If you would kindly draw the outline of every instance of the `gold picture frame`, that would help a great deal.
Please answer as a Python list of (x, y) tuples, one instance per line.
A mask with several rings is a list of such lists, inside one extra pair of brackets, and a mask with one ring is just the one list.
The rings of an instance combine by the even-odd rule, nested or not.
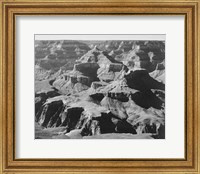
[[(200, 107), (198, 107), (200, 100), (200, 39), (199, 35), (200, 31), (200, 23), (199, 19), (200, 13), (200, 0), (141, 0), (76, 0), (77, 1), (64, 0), (1, 0), (0, 5), (0, 20), (1, 25), (0, 32), (1, 36), (0, 43), (0, 97), (1, 114), (0, 115), (0, 173), (8, 174), (21, 173), (93, 173), (149, 173), (153, 172), (162, 173), (200, 173)], [(39, 15), (106, 15), (183, 15), (185, 18), (185, 105), (185, 159), (94, 159), (15, 159), (15, 122), (16, 118), (15, 107), (15, 81), (15, 64), (17, 60), (15, 60), (15, 36), (15, 17), (21, 15), (26, 15), (30, 16)]]

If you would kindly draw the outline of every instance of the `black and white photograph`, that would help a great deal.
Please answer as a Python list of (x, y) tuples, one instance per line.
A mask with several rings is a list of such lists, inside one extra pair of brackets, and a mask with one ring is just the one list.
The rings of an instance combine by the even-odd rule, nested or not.
[(35, 94), (35, 139), (165, 139), (165, 35), (147, 35), (108, 35), (48, 35), (36, 34), (34, 42), (34, 52), (35, 59), (34, 64)]

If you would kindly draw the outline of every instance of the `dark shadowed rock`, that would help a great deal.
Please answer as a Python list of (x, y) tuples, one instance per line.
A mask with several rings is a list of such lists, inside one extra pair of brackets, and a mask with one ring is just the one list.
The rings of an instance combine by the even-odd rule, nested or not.
[(137, 55), (134, 60), (134, 63), (136, 66), (146, 70), (149, 72), (152, 72), (155, 68), (155, 66), (152, 66), (154, 65), (150, 62), (150, 58), (148, 54), (144, 52), (137, 52), (136, 55)]
[(100, 66), (96, 63), (79, 63), (81, 64), (76, 64), (74, 67), (74, 69), (82, 73), (84, 74), (82, 75), (93, 77), (95, 79), (97, 76), (97, 70), (99, 67)]
[(161, 109), (162, 107), (163, 101), (162, 101), (154, 94), (149, 90), (147, 90), (143, 92), (137, 92), (133, 94), (131, 94), (131, 97), (134, 102), (138, 105), (142, 107), (147, 109), (151, 107), (158, 109)]
[(94, 100), (95, 101), (96, 101), (100, 102), (104, 97), (105, 96), (101, 93), (96, 93), (89, 96)]
[(101, 117), (94, 118), (94, 119), (99, 121), (100, 133), (102, 134), (106, 133), (110, 133), (115, 132), (115, 125), (112, 121), (112, 117), (115, 116), (111, 113), (103, 113), (102, 112)]
[(63, 106), (63, 102), (60, 100), (58, 101), (54, 101), (46, 104), (42, 107), (42, 111), (41, 115), (39, 112), (36, 116), (36, 120), (38, 120), (38, 123), (44, 127), (49, 127), (47, 126), (51, 127), (55, 122), (59, 116), (59, 115), (62, 110)]
[(113, 63), (122, 64), (122, 63), (116, 60), (105, 51), (101, 52), (104, 53), (102, 54), (108, 58), (106, 59), (108, 59)]
[(61, 95), (56, 91), (54, 90), (50, 90), (52, 91), (40, 92), (36, 93), (35, 96), (35, 115), (37, 115), (37, 114), (41, 108), (44, 103), (45, 103), (48, 98), (50, 98)]
[(115, 129), (117, 133), (128, 133), (137, 134), (137, 133), (133, 126), (124, 120), (122, 120), (118, 121), (118, 122)]
[(164, 84), (157, 81), (150, 76), (146, 70), (134, 70), (136, 71), (132, 71), (127, 75), (125, 75), (125, 78), (127, 82), (127, 85), (131, 88), (138, 90), (143, 91), (154, 89), (158, 89), (163, 90), (165, 89), (165, 85)]
[(61, 126), (65, 126), (66, 127), (66, 131), (68, 132), (74, 129), (75, 129), (76, 126), (79, 121), (79, 120), (81, 116), (81, 112), (82, 113), (84, 109), (83, 108), (79, 108), (78, 107), (74, 108), (71, 108), (67, 109), (66, 113), (65, 111), (65, 115), (64, 118), (65, 116), (63, 123), (62, 122)]

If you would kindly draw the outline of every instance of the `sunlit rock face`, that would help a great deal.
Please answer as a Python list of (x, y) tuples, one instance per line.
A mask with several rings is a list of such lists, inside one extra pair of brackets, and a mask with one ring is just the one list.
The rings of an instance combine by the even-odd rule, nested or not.
[(162, 63), (160, 63), (156, 65), (156, 69), (148, 75), (152, 76), (151, 77), (164, 84), (165, 84), (165, 66), (163, 61)]
[[(100, 41), (96, 42), (88, 41), (83, 42), (79, 41), (53, 41), (51, 42), (38, 42), (36, 45), (36, 64), (35, 71), (37, 83), (41, 83), (45, 80), (52, 89), (46, 92), (38, 91), (35, 95), (35, 122), (39, 128), (36, 137), (41, 138), (40, 135), (48, 134), (48, 137), (62, 139), (66, 139), (73, 138), (77, 139), (84, 138), (129, 138), (136, 139), (165, 138), (165, 64), (164, 43), (157, 41)], [(61, 65), (56, 64), (56, 61)], [(54, 134), (51, 133), (55, 130)]]

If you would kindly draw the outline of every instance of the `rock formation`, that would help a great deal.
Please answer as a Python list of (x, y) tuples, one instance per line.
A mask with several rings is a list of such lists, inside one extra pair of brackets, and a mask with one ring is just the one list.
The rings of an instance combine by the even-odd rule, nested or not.
[[(164, 57), (158, 58), (164, 53), (163, 43), (154, 43), (142, 41), (139, 42), (127, 41), (98, 42), (98, 46), (87, 42), (83, 44), (80, 42), (70, 42), (72, 46), (67, 42), (55, 42), (37, 45), (38, 52), (36, 53), (38, 59), (45, 55), (47, 60), (61, 59), (68, 56), (64, 56), (64, 51), (67, 55), (68, 52), (78, 55), (74, 61), (72, 69), (65, 68), (62, 64), (57, 72), (51, 73), (44, 75), (47, 80), (48, 78), (53, 90), (48, 92), (37, 92), (35, 95), (35, 121), (41, 127), (40, 131), (48, 129), (48, 130), (59, 127), (62, 128), (62, 132), (58, 132), (51, 137), (54, 138), (93, 138), (112, 137), (141, 138), (165, 138), (164, 132), (165, 128), (165, 74)], [(36, 73), (43, 69), (38, 65)], [(41, 52), (47, 47), (49, 51)]]

